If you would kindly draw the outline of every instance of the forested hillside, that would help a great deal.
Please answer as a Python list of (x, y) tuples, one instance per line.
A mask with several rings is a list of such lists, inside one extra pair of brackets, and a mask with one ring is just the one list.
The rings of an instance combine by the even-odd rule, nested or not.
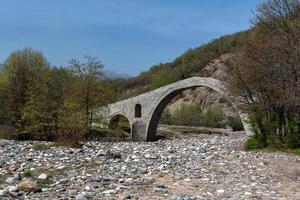
[(149, 71), (143, 72), (138, 76), (131, 78), (127, 80), (121, 80), (118, 85), (120, 93), (120, 98), (124, 98), (137, 95), (139, 94), (168, 84), (174, 82), (196, 75), (207, 76), (211, 76), (212, 74), (203, 69), (215, 59), (219, 58), (221, 55), (232, 52), (237, 48), (243, 45), (250, 31), (245, 31), (221, 37), (208, 43), (196, 48), (187, 50), (184, 54), (178, 57), (171, 63), (159, 64), (151, 67)]

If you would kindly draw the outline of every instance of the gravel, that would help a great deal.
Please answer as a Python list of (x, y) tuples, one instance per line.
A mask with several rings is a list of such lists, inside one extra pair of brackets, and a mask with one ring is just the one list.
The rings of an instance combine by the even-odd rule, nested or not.
[[(245, 140), (245, 136), (240, 134), (231, 134), (227, 136), (198, 134), (180, 139), (168, 140), (161, 140), (153, 143), (141, 142), (86, 142), (82, 149), (76, 149), (54, 146), (47, 142), (40, 142), (28, 141), (24, 142), (4, 140), (0, 140), (0, 199), (12, 199), (17, 198), (34, 200), (35, 199), (75, 199), (79, 200), (94, 199), (164, 199), (181, 200), (210, 199), (300, 199), (300, 156), (279, 152), (246, 152), (242, 151), (242, 145)], [(36, 182), (41, 189), (27, 192), (18, 191), (17, 185), (24, 180)], [(42, 150), (34, 150), (33, 146), (37, 144), (43, 144), (49, 147)]]

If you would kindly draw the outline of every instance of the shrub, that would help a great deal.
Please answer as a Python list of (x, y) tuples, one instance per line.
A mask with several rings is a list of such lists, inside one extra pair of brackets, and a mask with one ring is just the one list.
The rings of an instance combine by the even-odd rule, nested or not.
[(223, 111), (221, 109), (217, 108), (210, 108), (205, 112), (203, 112), (202, 117), (202, 124), (207, 127), (215, 128), (219, 128), (224, 127), (224, 123), (225, 115)]
[(298, 149), (294, 149), (294, 152), (295, 154), (300, 156), (300, 148), (296, 148)]
[(196, 104), (182, 104), (174, 113), (173, 119), (172, 121), (177, 125), (194, 126), (198, 126), (201, 124), (202, 114), (202, 110), (200, 106)]
[(234, 117), (230, 116), (228, 117), (227, 117), (226, 121), (226, 125), (229, 125), (233, 130), (234, 131), (240, 131), (244, 130), (243, 124), (240, 118), (236, 116)]
[(173, 123), (173, 119), (171, 114), (167, 111), (164, 111), (161, 115), (160, 119), (160, 123), (162, 124), (166, 124), (171, 125)]
[(69, 147), (74, 148), (81, 148), (82, 146), (81, 142), (84, 140), (84, 137), (86, 133), (85, 129), (83, 128), (79, 125), (77, 126), (73, 125), (72, 127), (64, 127), (58, 135), (56, 139), (56, 143), (57, 145)]
[(32, 177), (32, 173), (33, 174), (31, 169), (29, 169), (25, 170), (22, 174), (22, 176), (27, 178)]
[(46, 144), (42, 143), (36, 143), (38, 144), (33, 144), (32, 147), (34, 150), (46, 150), (50, 148), (50, 146)]
[(244, 149), (247, 151), (252, 151), (260, 149), (263, 149), (265, 147), (263, 141), (263, 137), (262, 139), (261, 135), (255, 134), (257, 135), (250, 136), (247, 140), (244, 145)]

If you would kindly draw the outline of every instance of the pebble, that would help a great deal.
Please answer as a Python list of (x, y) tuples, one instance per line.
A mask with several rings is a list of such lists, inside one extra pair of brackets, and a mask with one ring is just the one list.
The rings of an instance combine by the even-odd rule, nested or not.
[[(94, 141), (86, 142), (81, 149), (76, 149), (64, 147), (52, 147), (44, 151), (37, 151), (31, 148), (34, 143), (49, 144), (48, 142), (40, 142), (28, 141), (18, 142), (6, 140), (0, 140), (1, 155), (0, 168), (0, 200), (9, 198), (8, 190), (24, 199), (74, 199), (78, 200), (97, 199), (162, 199), (185, 200), (212, 199), (262, 199), (266, 198), (279, 199), (297, 199), (293, 194), (299, 194), (300, 177), (295, 173), (300, 170), (300, 158), (290, 154), (277, 152), (273, 153), (267, 152), (245, 152), (241, 150), (241, 145), (246, 139), (245, 135), (237, 134), (226, 136), (201, 135), (192, 137), (185, 137), (180, 139), (164, 140), (148, 143), (140, 142), (104, 142)], [(27, 169), (33, 170), (30, 178), (22, 178), (21, 174)], [(43, 187), (40, 192), (31, 192), (27, 194), (31, 190), (38, 191), (39, 185)], [(29, 184), (27, 189), (21, 187), (24, 182)], [(281, 174), (287, 174), (282, 178)]]
[(43, 173), (39, 175), (38, 178), (38, 179), (42, 180), (46, 180), (48, 177), (48, 175), (44, 173)]
[(87, 198), (81, 194), (80, 194), (76, 196), (75, 199), (76, 200), (87, 200)]

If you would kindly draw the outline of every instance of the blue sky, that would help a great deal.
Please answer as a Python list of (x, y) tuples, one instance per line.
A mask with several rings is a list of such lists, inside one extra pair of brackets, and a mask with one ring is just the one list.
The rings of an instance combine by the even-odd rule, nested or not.
[(97, 56), (103, 63), (107, 69), (132, 75), (136, 75), (156, 64), (171, 61), (188, 49), (198, 46), (222, 35), (244, 30), (250, 27), (250, 18), (257, 5), (262, 0), (125, 0), (0, 0), (0, 63), (4, 62), (7, 57), (12, 51), (26, 47), (30, 47), (42, 51), (53, 65), (62, 66), (67, 66), (69, 58), (77, 58), (82, 59), (83, 55)]

